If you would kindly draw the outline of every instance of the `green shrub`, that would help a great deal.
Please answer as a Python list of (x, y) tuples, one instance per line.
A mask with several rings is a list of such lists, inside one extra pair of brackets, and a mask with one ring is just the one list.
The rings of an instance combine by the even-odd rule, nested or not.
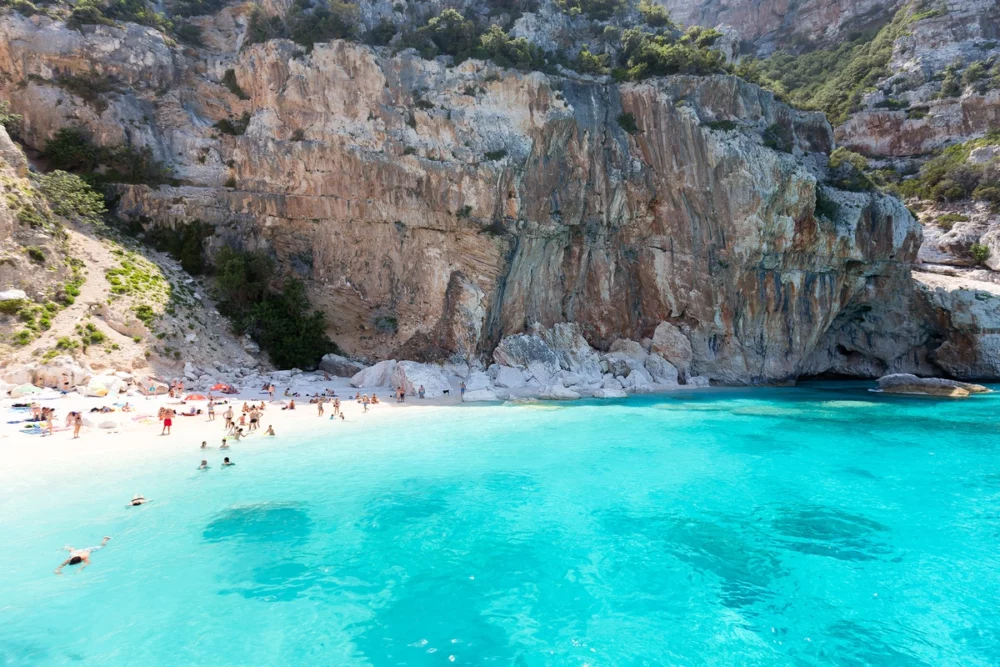
[(398, 329), (398, 320), (395, 315), (387, 314), (382, 314), (375, 317), (373, 324), (374, 328), (381, 333), (390, 334), (395, 334)]
[(238, 136), (244, 134), (249, 124), (251, 116), (249, 112), (244, 112), (239, 119), (234, 120), (228, 119), (223, 119), (217, 122), (215, 126), (219, 131), (229, 135)]
[(116, 22), (128, 22), (148, 26), (165, 32), (171, 28), (171, 22), (161, 14), (157, 12), (143, 0), (86, 0), (78, 0), (73, 9), (67, 22), (68, 27), (77, 28), (83, 25), (92, 24), (112, 25)]
[(55, 347), (56, 349), (66, 351), (71, 351), (76, 349), (80, 346), (78, 342), (68, 337), (60, 337), (57, 341)]
[(935, 221), (938, 226), (946, 230), (950, 230), (956, 222), (967, 222), (970, 218), (965, 215), (954, 213), (949, 213), (938, 216)]
[(216, 284), (220, 294), (220, 310), (231, 317), (238, 332), (248, 334), (266, 351), (278, 367), (315, 368), (323, 354), (337, 351), (337, 346), (326, 336), (324, 316), (318, 311), (311, 311), (303, 283), (294, 279), (286, 280), (281, 291), (277, 293), (269, 288), (274, 265), (263, 252), (246, 252), (224, 247), (216, 257)]
[(691, 28), (682, 38), (676, 39), (669, 35), (648, 33), (637, 27), (624, 32), (622, 36), (622, 47), (619, 59), (625, 65), (619, 77), (630, 80), (638, 80), (651, 76), (662, 76), (676, 74), (688, 74), (703, 75), (726, 71), (725, 57), (719, 52), (709, 48), (720, 34), (716, 31)]
[(794, 145), (794, 136), (791, 126), (776, 123), (767, 127), (762, 135), (763, 142), (766, 147), (783, 152), (791, 153)]
[(646, 24), (652, 27), (664, 27), (671, 28), (675, 27), (666, 8), (659, 4), (645, 0), (641, 0), (638, 6), (638, 10)]
[(295, 0), (285, 18), (289, 37), (298, 44), (311, 48), (313, 44), (327, 42), (336, 39), (356, 39), (360, 22), (360, 10), (356, 4), (331, 0), (327, 4), (311, 9), (308, 0)]
[(617, 121), (618, 125), (625, 131), (630, 134), (636, 134), (640, 131), (633, 113), (629, 112), (618, 114)]
[(10, 134), (15, 135), (19, 129), (23, 118), (21, 115), (10, 112), (9, 107), (9, 102), (5, 101), (0, 101), (0, 123)]
[(982, 264), (988, 260), (991, 254), (990, 248), (986, 245), (978, 243), (971, 244), (971, 246), (969, 251), (970, 255), (978, 264)]
[(0, 313), (7, 315), (15, 315), (21, 308), (27, 304), (27, 301), (23, 299), (11, 299), (0, 301)]
[(26, 249), (27, 254), (31, 260), (41, 263), (45, 263), (46, 259), (46, 255), (42, 249), (36, 246), (28, 246)]
[(93, 171), (99, 164), (99, 150), (92, 145), (82, 129), (75, 127), (66, 127), (59, 130), (46, 142), (43, 153), (51, 168), (60, 170), (73, 171)]
[(830, 49), (819, 49), (800, 54), (779, 51), (764, 59), (744, 58), (736, 69), (736, 74), (746, 79), (760, 84), (798, 107), (825, 111), (833, 125), (843, 124), (849, 114), (859, 109), (863, 95), (873, 89), (878, 81), (891, 73), (889, 67), (895, 41), (907, 33), (908, 26), (920, 18), (914, 11), (911, 3), (896, 12), (892, 20), (874, 35), (864, 35)]
[(609, 19), (618, 12), (624, 9), (627, 4), (622, 0), (556, 0), (556, 4), (565, 12), (571, 16), (578, 16), (582, 14), (593, 20), (603, 21)]
[(904, 180), (899, 187), (900, 194), (906, 197), (916, 197), (941, 201), (954, 201), (971, 198), (987, 201), (995, 206), (1000, 205), (1000, 167), (994, 163), (983, 165), (969, 163), (968, 158), (974, 148), (1000, 143), (1000, 130), (991, 130), (985, 137), (950, 146), (944, 149), (935, 157), (924, 163), (916, 177)]
[(200, 47), (204, 46), (203, 36), (201, 27), (188, 21), (175, 21), (173, 27), (173, 33), (180, 41), (194, 47)]
[(829, 198), (821, 187), (817, 187), (816, 192), (816, 200), (814, 214), (816, 218), (822, 218), (833, 222), (837, 217), (839, 213), (839, 207), (836, 202)]
[(195, 275), (203, 273), (205, 269), (204, 254), (204, 242), (214, 234), (214, 226), (195, 221), (175, 228), (164, 226), (155, 226), (146, 231), (146, 239), (153, 247), (162, 252), (167, 252), (180, 262), (183, 269), (190, 274)]
[(484, 154), (485, 159), (489, 161), (498, 161), (504, 158), (507, 153), (505, 149), (501, 149), (494, 151), (489, 151)]
[(960, 71), (963, 63), (960, 59), (946, 66), (944, 73), (944, 77), (941, 85), (940, 96), (944, 98), (961, 96), (962, 91), (962, 80), (960, 75)]
[(472, 209), (472, 205), (463, 205), (457, 213), (457, 218), (467, 219), (471, 215)]
[(227, 0), (173, 0), (172, 6), (172, 14), (175, 16), (187, 17), (198, 16), (202, 16), (216, 13), (220, 9), (225, 6)]
[(29, 344), (34, 338), (34, 334), (30, 331), (25, 329), (18, 332), (13, 336), (12, 343), (17, 346), (23, 346)]
[(155, 312), (151, 306), (147, 304), (140, 304), (132, 308), (133, 312), (139, 320), (143, 322), (147, 327), (151, 327), (152, 323), (156, 316)]
[(287, 31), (282, 17), (276, 16), (265, 17), (259, 6), (254, 5), (250, 12), (246, 31), (242, 47), (244, 48), (253, 44), (265, 42), (274, 39), (287, 37)]
[(225, 86), (238, 98), (241, 100), (248, 100), (249, 96), (243, 90), (239, 85), (236, 78), (234, 69), (230, 68), (225, 71), (222, 81)]
[(725, 132), (730, 132), (736, 130), (738, 126), (734, 121), (728, 120), (719, 120), (715, 121), (708, 121), (703, 124), (710, 129)]
[(104, 197), (78, 176), (57, 170), (39, 177), (39, 188), (48, 200), (51, 210), (58, 215), (66, 217), (76, 216), (85, 221), (93, 223), (100, 223), (103, 215), (106, 211)]
[[(489, 59), (502, 67), (508, 67), (523, 70), (543, 69), (546, 63), (545, 56), (541, 48), (529, 42), (524, 38), (515, 39), (508, 36), (506, 32), (497, 25), (492, 25), (480, 38), (480, 49), (476, 56)], [(601, 57), (593, 57), (595, 62), (600, 62)]]
[(585, 46), (579, 53), (575, 62), (571, 67), (579, 73), (599, 75), (607, 74), (609, 69), (610, 56), (606, 54), (593, 54)]

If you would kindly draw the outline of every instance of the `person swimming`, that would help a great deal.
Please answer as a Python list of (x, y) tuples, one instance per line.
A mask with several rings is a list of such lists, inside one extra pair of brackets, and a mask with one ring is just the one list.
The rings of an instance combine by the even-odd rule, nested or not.
[(150, 502), (141, 494), (135, 494), (130, 502), (130, 506), (134, 507), (139, 506), (148, 502)]
[(276, 434), (274, 430), (272, 425), (269, 425), (267, 430), (264, 435), (271, 436), (275, 436)]
[(82, 549), (76, 549), (71, 546), (64, 547), (71, 555), (53, 572), (58, 575), (62, 574), (61, 570), (68, 565), (73, 565), (82, 564), (81, 571), (90, 564), (90, 555), (104, 547), (111, 538), (105, 535), (100, 545), (89, 547)]
[(235, 464), (235, 463), (230, 461), (229, 457), (225, 457), (222, 465), (225, 467), (232, 466), (236, 465)]
[(209, 469), (208, 463), (207, 460), (202, 460), (198, 470), (205, 470)]

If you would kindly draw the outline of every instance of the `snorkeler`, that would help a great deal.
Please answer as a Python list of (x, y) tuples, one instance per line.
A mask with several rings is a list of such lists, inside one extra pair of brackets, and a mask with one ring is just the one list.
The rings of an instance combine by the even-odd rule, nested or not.
[(53, 572), (58, 575), (62, 574), (61, 570), (68, 565), (73, 565), (82, 564), (81, 570), (90, 564), (90, 554), (104, 547), (111, 538), (105, 535), (100, 545), (81, 549), (76, 549), (70, 546), (63, 547), (70, 552), (70, 556)]

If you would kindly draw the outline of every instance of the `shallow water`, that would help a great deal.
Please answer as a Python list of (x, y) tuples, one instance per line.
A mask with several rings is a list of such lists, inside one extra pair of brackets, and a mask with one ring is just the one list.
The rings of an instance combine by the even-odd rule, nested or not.
[[(850, 385), (815, 385), (807, 388), (739, 390), (637, 398), (610, 404), (582, 403), (539, 410), (528, 407), (466, 407), (445, 411), (398, 411), (367, 423), (329, 424), (320, 438), (296, 443), (253, 440), (233, 446), (234, 469), (221, 469), (218, 449), (209, 454), (214, 468), (199, 473), (196, 443), (148, 469), (105, 464), (101, 474), (57, 467), (45, 485), (29, 480), (0, 488), (0, 664), (165, 665), (804, 665), (1000, 665), (1000, 398), (990, 396), (959, 402), (879, 396)], [(105, 533), (114, 537), (86, 571), (53, 576), (62, 544), (95, 545)], [(127, 499), (140, 490), (154, 502), (126, 510)]]

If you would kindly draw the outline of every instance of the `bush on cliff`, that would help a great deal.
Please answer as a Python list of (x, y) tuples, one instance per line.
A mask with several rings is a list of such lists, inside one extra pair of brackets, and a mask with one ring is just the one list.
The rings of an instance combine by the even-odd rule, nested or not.
[(797, 107), (825, 111), (833, 125), (839, 125), (847, 119), (848, 114), (859, 109), (862, 96), (873, 88), (877, 81), (890, 73), (888, 68), (895, 40), (905, 34), (909, 25), (928, 16), (919, 13), (912, 3), (905, 6), (894, 15), (893, 19), (873, 36), (865, 36), (830, 49), (821, 49), (798, 55), (782, 50), (764, 59), (747, 58), (736, 68), (736, 74), (773, 91), (779, 96)]
[(360, 23), (360, 10), (356, 4), (332, 0), (315, 8), (306, 0), (294, 0), (284, 17), (274, 16), (266, 17), (258, 5), (252, 8), (249, 17), (244, 46), (265, 42), (272, 39), (287, 38), (309, 49), (316, 43), (327, 42), (334, 39), (357, 39)]
[(924, 163), (917, 175), (900, 183), (898, 190), (902, 196), (947, 202), (972, 198), (988, 202), (995, 208), (1000, 206), (1000, 165), (996, 161), (985, 164), (972, 164), (968, 162), (971, 151), (978, 147), (1000, 143), (1000, 130), (993, 130), (984, 137), (945, 148), (939, 155)]
[(248, 334), (268, 353), (275, 365), (281, 368), (315, 368), (324, 354), (340, 351), (326, 334), (325, 319), (320, 311), (311, 309), (302, 282), (293, 278), (286, 279), (280, 291), (271, 289), (274, 267), (269, 257), (261, 251), (247, 252), (225, 247), (215, 257), (217, 287), (220, 298), (220, 310), (231, 318), (237, 333)]
[(719, 52), (710, 48), (722, 33), (712, 29), (707, 30), (695, 27), (689, 29), (680, 39), (668, 34), (653, 34), (638, 28), (626, 30), (622, 36), (622, 48), (619, 61), (624, 67), (617, 77), (631, 80), (638, 80), (652, 76), (679, 74), (707, 75), (726, 71), (725, 57)]
[(151, 149), (145, 147), (138, 149), (130, 146), (102, 147), (94, 146), (84, 131), (76, 127), (65, 127), (56, 132), (46, 144), (42, 153), (51, 168), (81, 174), (91, 183), (122, 183), (156, 185), (172, 182), (171, 169), (154, 159)]
[(113, 25), (117, 22), (128, 22), (148, 26), (165, 32), (171, 29), (171, 22), (143, 0), (78, 0), (73, 9), (67, 22), (68, 27), (77, 28), (83, 25), (92, 24)]

